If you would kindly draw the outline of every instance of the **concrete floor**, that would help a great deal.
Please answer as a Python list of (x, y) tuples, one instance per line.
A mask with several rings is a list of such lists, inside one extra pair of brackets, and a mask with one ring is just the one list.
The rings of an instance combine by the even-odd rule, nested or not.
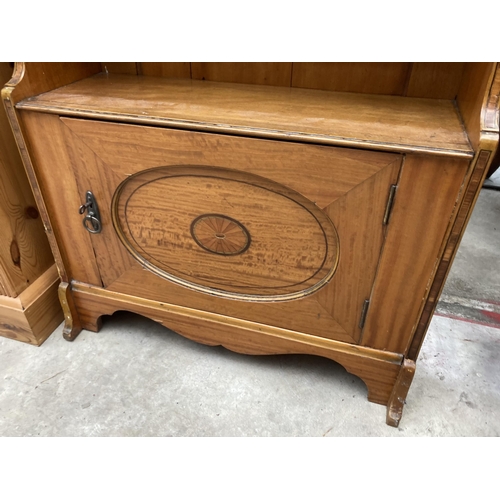
[(62, 340), (61, 325), (40, 349), (0, 337), (0, 436), (420, 436), (500, 436), (500, 323), (496, 314), (500, 298), (500, 192), (483, 189), (443, 294), (444, 298), (432, 322), (421, 352), (400, 427), (395, 429), (385, 425), (385, 407), (367, 402), (364, 383), (330, 360), (309, 356), (242, 356), (218, 347), (207, 347), (187, 340), (150, 320), (126, 312), (106, 319), (100, 334), (83, 331), (73, 344)]

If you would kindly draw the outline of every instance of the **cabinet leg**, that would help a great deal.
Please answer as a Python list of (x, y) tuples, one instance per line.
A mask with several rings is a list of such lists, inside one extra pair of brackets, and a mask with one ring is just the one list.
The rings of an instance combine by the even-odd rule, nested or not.
[(63, 337), (69, 341), (73, 341), (78, 335), (82, 329), (80, 321), (74, 302), (73, 297), (70, 290), (71, 286), (69, 283), (62, 282), (59, 286), (58, 292), (59, 298), (64, 314), (64, 318), (65, 322), (63, 330)]
[(415, 372), (415, 362), (409, 359), (405, 359), (400, 369), (396, 382), (392, 391), (391, 396), (387, 405), (387, 412), (386, 423), (391, 426), (398, 427), (402, 414), (407, 394)]

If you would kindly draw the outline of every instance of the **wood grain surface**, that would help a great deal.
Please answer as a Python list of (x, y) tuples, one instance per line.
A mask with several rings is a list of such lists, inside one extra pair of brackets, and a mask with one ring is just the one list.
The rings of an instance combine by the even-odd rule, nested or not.
[[(14, 297), (23, 291), (49, 268), (53, 263), (53, 259), (43, 226), (22, 162), (4, 107), (0, 104), (0, 294), (8, 295)], [(9, 80), (12, 74), (12, 69), (9, 63), (0, 63), (0, 87)]]
[(468, 134), (470, 142), (476, 151), (479, 145), (482, 127), (481, 120), (482, 109), (485, 104), (486, 93), (496, 67), (496, 63), (478, 62), (465, 64), (463, 76), (457, 99), (457, 105), (463, 118), (464, 124)]
[(470, 177), (466, 180), (460, 201), (462, 203), (458, 207), (456, 216), (444, 249), (435, 273), (435, 278), (431, 286), (417, 326), (410, 345), (407, 347), (408, 357), (415, 360), (417, 359), (424, 337), (429, 325), (447, 276), (449, 271), (468, 220), (469, 219), (481, 185), (484, 180), (488, 163), (491, 158), (491, 151), (480, 151), (470, 171)]
[[(463, 157), (473, 157), (472, 151), (455, 107), (451, 101), (442, 100), (327, 92), (266, 86), (233, 84), (124, 75), (101, 74), (24, 101), (18, 105), (22, 109), (27, 109), (72, 116), (88, 117), (147, 124), (157, 124), (179, 128), (319, 143), (404, 152), (417, 151)], [(357, 114), (353, 120), (353, 108)]]
[[(341, 240), (341, 259), (331, 285), (320, 290), (317, 295), (317, 300), (339, 323), (347, 332), (353, 332), (353, 337), (358, 341), (362, 333), (359, 324), (364, 300), (370, 297), (378, 264), (385, 239), (385, 227), (382, 223), (389, 193), (390, 186), (397, 183), (402, 160), (396, 157), (389, 165), (326, 207), (325, 211), (334, 223)], [(360, 207), (371, 207), (365, 211)]]
[(129, 74), (134, 75), (138, 75), (138, 67), (137, 63), (133, 62), (102, 62), (101, 65), (102, 72), (107, 73)]
[(78, 312), (76, 308), (73, 294), (71, 292), (71, 284), (66, 282), (61, 282), (58, 288), (59, 299), (64, 313), (64, 319), (65, 321), (63, 331), (63, 336), (66, 340), (71, 341), (75, 339), (82, 330), (82, 324)]
[(293, 73), (292, 86), (296, 87), (343, 92), (349, 92), (370, 94), (403, 95), (408, 74), (411, 68), (410, 63), (401, 62), (385, 63), (359, 63), (309, 62), (307, 63), (293, 63)]
[(338, 235), (329, 218), (313, 203), (295, 191), (262, 177), (232, 169), (200, 165), (196, 166), (167, 166), (146, 170), (128, 178), (117, 188), (112, 205), (113, 224), (122, 242), (135, 258), (151, 271), (178, 284), (218, 296), (237, 298), (241, 300), (266, 301), (290, 300), (312, 293), (327, 283), (335, 272), (339, 255)]
[(215, 63), (211, 62), (198, 63), (182, 62), (146, 62), (130, 63), (117, 62), (113, 63), (101, 63), (103, 69), (111, 73), (133, 74), (214, 81), (219, 82), (283, 86), (332, 91), (390, 95), (439, 99), (455, 99), (459, 90), (464, 69), (466, 63), (456, 62), (381, 62), (366, 63), (362, 62), (325, 62), (266, 63), (250, 62)]
[(15, 63), (15, 67), (12, 79), (8, 82), (8, 86), (13, 90), (11, 98), (14, 104), (25, 98), (35, 96), (96, 74), (101, 71), (101, 67), (100, 63), (63, 62), (39, 62), (35, 63)]
[(407, 395), (415, 373), (416, 366), (414, 361), (409, 359), (404, 359), (390, 398), (387, 404), (387, 408), (386, 423), (393, 427), (398, 427), (399, 423), (401, 419)]
[(47, 212), (49, 220), (48, 230), (49, 237), (53, 234), (62, 262), (59, 271), (63, 273), (62, 280), (68, 275), (74, 279), (78, 278), (86, 283), (102, 285), (97, 267), (89, 233), (83, 230), (81, 218), (78, 210), (84, 199), (80, 197), (72, 171), (69, 167), (72, 163), (66, 144), (66, 139), (58, 117), (49, 114), (29, 113), (22, 113), (22, 121), (31, 147), (30, 152), (33, 162), (34, 172)]
[(183, 62), (168, 62), (164, 63), (156, 62), (141, 62), (137, 64), (139, 76), (140, 75), (171, 78), (182, 78), (187, 79), (191, 78), (191, 64)]
[(59, 283), (59, 276), (55, 265), (53, 264), (26, 289), (15, 298), (0, 296), (0, 336), (35, 345), (41, 345), (63, 320), (63, 313), (58, 300), (57, 291)]
[(237, 83), (259, 85), (263, 85), (282, 86), (289, 87), (291, 82), (292, 70), (292, 63), (250, 62), (229, 63), (199, 62), (193, 62), (191, 65), (191, 75), (194, 80), (206, 80), (218, 82)]
[[(338, 282), (335, 274), (326, 287), (334, 286), (336, 291), (327, 291), (325, 295), (313, 294), (310, 301), (305, 298), (288, 305), (270, 304), (266, 307), (225, 300), (216, 301), (209, 296), (181, 289), (132, 266), (124, 253), (124, 246), (112, 229), (108, 210), (102, 209), (103, 233), (91, 237), (102, 281), (107, 288), (167, 302), (190, 304), (205, 310), (216, 310), (224, 314), (313, 333), (321, 336), (355, 342), (360, 332), (358, 325), (362, 305), (371, 289), (383, 241), (383, 217), (390, 185), (397, 180), (401, 158), (397, 155), (224, 136), (63, 118), (61, 122), (67, 127), (67, 146), (71, 153), (81, 199), (89, 188), (94, 193), (101, 208), (110, 206), (110, 197), (121, 182), (140, 172), (163, 165), (190, 165), (194, 162), (261, 176), (294, 190), (328, 213), (332, 213), (342, 228), (339, 234), (342, 271)], [(177, 223), (205, 193), (206, 187), (197, 186), (194, 192), (178, 203), (183, 209), (167, 227)], [(148, 204), (147, 211), (165, 203), (175, 203), (175, 197), (170, 198), (171, 189), (163, 189), (160, 202)], [(197, 213), (184, 223), (187, 229)], [(370, 198), (370, 206), (362, 201), (363, 196)], [(255, 198), (244, 197), (244, 205)], [(305, 169), (304, 165), (314, 165), (314, 169)], [(173, 204), (169, 212), (178, 213)], [(231, 207), (222, 201), (218, 206)], [(231, 200), (232, 205), (242, 202)], [(265, 218), (265, 209), (260, 216)]]
[(362, 344), (375, 348), (383, 348), (404, 354), (418, 322), (419, 314), (423, 305), (436, 270), (447, 234), (456, 215), (457, 204), (463, 194), (462, 188), (468, 171), (470, 161), (455, 159), (440, 159), (422, 156), (408, 155), (404, 164), (394, 204), (385, 244), (371, 297), (370, 308), (363, 333)]
[(411, 97), (417, 97), (443, 99), (455, 99), (459, 91), (463, 73), (466, 63), (454, 62), (414, 62), (412, 66), (405, 95)]

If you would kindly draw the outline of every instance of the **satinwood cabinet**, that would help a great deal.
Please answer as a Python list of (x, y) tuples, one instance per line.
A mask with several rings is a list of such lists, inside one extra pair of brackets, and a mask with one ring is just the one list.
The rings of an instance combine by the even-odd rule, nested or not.
[(187, 63), (19, 63), (2, 94), (61, 276), (60, 298), (65, 314), (64, 336), (72, 341), (82, 328), (98, 331), (101, 317), (124, 309), (155, 319), (189, 339), (249, 354), (303, 353), (329, 357), (365, 381), (370, 401), (388, 405), (387, 423), (397, 426), (413, 375), (418, 353), (447, 273), (498, 141), (498, 97), (500, 74), (495, 63)]

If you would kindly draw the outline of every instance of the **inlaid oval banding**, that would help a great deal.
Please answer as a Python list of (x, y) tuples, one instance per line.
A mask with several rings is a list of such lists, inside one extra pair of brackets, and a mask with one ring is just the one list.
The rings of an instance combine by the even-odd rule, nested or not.
[(185, 287), (221, 297), (251, 301), (279, 301), (296, 299), (315, 292), (330, 280), (336, 269), (339, 257), (339, 239), (333, 223), (315, 204), (297, 192), (281, 184), (247, 172), (212, 166), (165, 166), (142, 171), (129, 177), (118, 186), (112, 201), (112, 219), (117, 235), (134, 258), (153, 273)]

